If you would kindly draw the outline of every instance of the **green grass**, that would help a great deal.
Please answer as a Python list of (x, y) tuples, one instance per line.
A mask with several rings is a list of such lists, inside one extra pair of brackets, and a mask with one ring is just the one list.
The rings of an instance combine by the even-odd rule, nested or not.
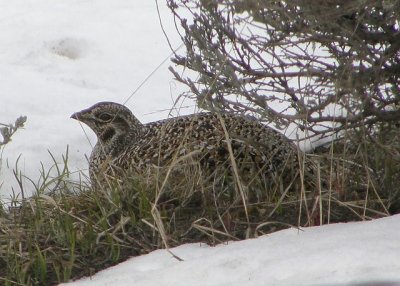
[[(203, 242), (215, 244), (229, 240), (237, 240), (258, 236), (291, 226), (295, 227), (343, 221), (370, 219), (389, 215), (398, 211), (396, 206), (398, 191), (394, 182), (390, 182), (399, 167), (393, 153), (378, 152), (376, 145), (366, 142), (357, 145), (348, 144), (343, 141), (321, 150), (312, 157), (320, 163), (321, 182), (307, 185), (299, 174), (295, 182), (288, 183), (278, 177), (274, 183), (267, 182), (260, 177), (248, 178), (242, 174), (239, 163), (235, 172), (230, 168), (221, 168), (210, 174), (204, 174), (198, 162), (189, 160), (164, 168), (149, 169), (142, 173), (128, 172), (123, 180), (112, 180), (103, 188), (92, 189), (85, 178), (78, 182), (72, 182), (68, 166), (68, 149), (61, 165), (54, 164), (51, 170), (42, 169), (41, 179), (31, 181), (36, 194), (23, 200), (15, 198), (14, 206), (10, 209), (3, 202), (0, 211), (0, 285), (52, 285), (80, 277), (92, 275), (97, 271), (131, 257), (143, 254), (159, 248), (168, 248), (189, 242)], [(383, 177), (378, 176), (382, 170), (387, 174)], [(17, 169), (15, 178), (21, 178)]]

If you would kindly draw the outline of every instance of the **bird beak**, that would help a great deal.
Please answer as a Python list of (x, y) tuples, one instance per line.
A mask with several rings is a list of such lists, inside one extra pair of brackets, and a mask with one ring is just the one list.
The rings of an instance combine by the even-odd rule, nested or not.
[(77, 112), (73, 114), (69, 117), (76, 120), (79, 120), (79, 112)]
[(81, 120), (84, 119), (84, 115), (83, 117), (82, 112), (75, 112), (77, 113), (73, 113), (70, 117), (71, 118), (79, 121), (83, 121)]
[(89, 122), (92, 116), (90, 112), (87, 112), (89, 111), (85, 109), (71, 115), (70, 118), (86, 123), (88, 120)]
[(75, 113), (73, 113), (70, 117), (70, 118), (86, 123), (86, 122), (91, 120), (92, 116), (90, 108), (86, 109), (84, 109)]

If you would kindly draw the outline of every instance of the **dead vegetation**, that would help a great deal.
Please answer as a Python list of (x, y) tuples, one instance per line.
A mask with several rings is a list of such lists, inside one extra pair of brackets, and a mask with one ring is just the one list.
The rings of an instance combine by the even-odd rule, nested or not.
[[(0, 278), (4, 285), (50, 285), (88, 275), (131, 257), (146, 253), (159, 248), (170, 248), (187, 242), (204, 242), (213, 245), (221, 242), (255, 237), (288, 227), (299, 227), (329, 223), (371, 219), (386, 216), (399, 208), (394, 203), (395, 193), (386, 191), (393, 188), (380, 184), (386, 180), (377, 173), (378, 169), (373, 169), (365, 164), (365, 154), (371, 160), (367, 145), (354, 150), (341, 142), (330, 146), (313, 155), (313, 160), (320, 161), (317, 176), (324, 178), (311, 184), (303, 181), (301, 172), (291, 181), (283, 181), (279, 175), (274, 183), (264, 181), (262, 176), (247, 178), (239, 163), (235, 172), (232, 167), (216, 169), (211, 173), (205, 174), (199, 163), (186, 157), (165, 168), (152, 168), (140, 174), (128, 171), (124, 180), (110, 180), (102, 188), (92, 189), (83, 182), (73, 183), (69, 181), (68, 168), (60, 168), (58, 176), (54, 178), (46, 177), (38, 187), (35, 195), (10, 209), (5, 204), (1, 210), (0, 225)], [(389, 172), (387, 164), (384, 169)], [(395, 164), (388, 167), (399, 167)]]

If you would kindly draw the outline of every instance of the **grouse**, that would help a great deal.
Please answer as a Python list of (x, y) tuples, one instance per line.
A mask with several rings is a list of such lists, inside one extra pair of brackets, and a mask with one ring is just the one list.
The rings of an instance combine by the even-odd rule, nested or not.
[(293, 176), (298, 176), (300, 168), (299, 161), (301, 152), (294, 143), (282, 134), (251, 117), (224, 113), (201, 113), (162, 120), (145, 124), (141, 123), (126, 106), (112, 102), (100, 102), (87, 109), (74, 113), (71, 117), (89, 126), (97, 136), (97, 142), (91, 153), (89, 164), (89, 173), (92, 184), (99, 183), (104, 176), (117, 176), (124, 170), (132, 169), (140, 171), (152, 166), (164, 167), (183, 157), (196, 157), (205, 171), (210, 172), (219, 167), (232, 166), (233, 160), (239, 169), (262, 174), (268, 180), (278, 177), (288, 177), (291, 181)]

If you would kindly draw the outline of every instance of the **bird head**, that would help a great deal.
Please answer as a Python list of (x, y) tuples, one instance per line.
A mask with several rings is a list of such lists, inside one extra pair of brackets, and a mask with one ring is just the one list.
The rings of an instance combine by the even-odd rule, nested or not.
[(100, 102), (88, 108), (71, 115), (72, 118), (84, 123), (92, 129), (100, 141), (105, 142), (111, 140), (117, 136), (122, 135), (131, 136), (132, 134), (137, 136), (143, 126), (137, 118), (132, 113), (128, 108), (120, 104), (112, 102)]

